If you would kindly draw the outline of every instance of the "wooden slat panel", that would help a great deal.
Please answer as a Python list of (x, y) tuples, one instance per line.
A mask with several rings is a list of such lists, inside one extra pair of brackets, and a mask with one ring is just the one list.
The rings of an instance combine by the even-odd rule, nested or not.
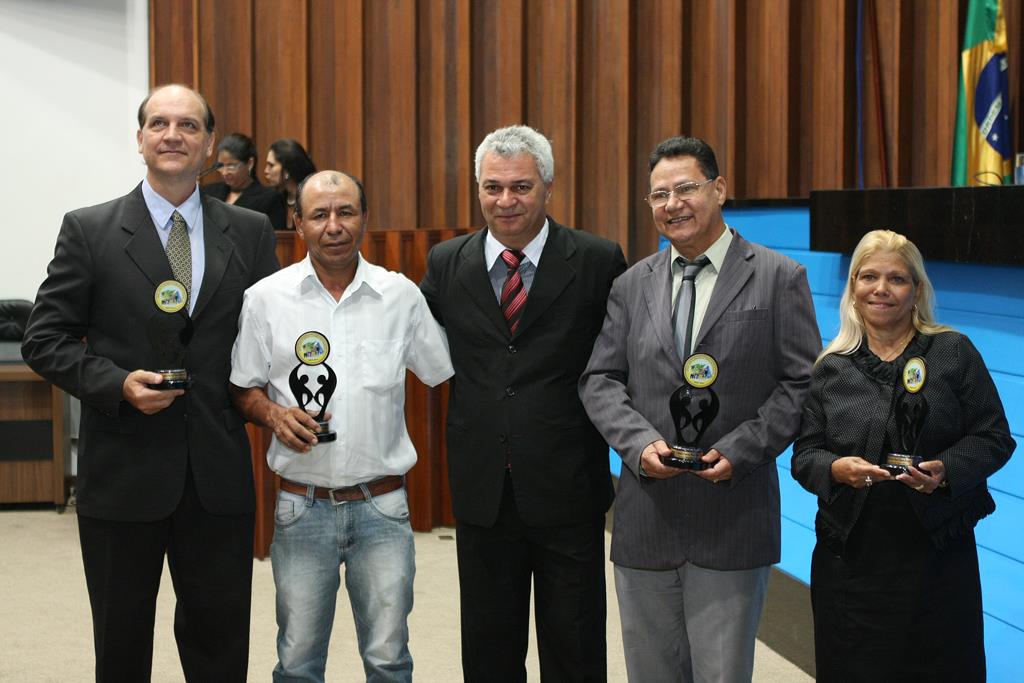
[[(0, 462), (0, 501), (5, 503), (46, 502), (53, 501), (61, 505), (63, 501), (54, 501), (53, 482), (55, 478), (53, 461), (48, 460), (33, 460), (29, 461), (16, 461)], [(60, 475), (62, 482), (63, 476), (63, 471)]]
[[(309, 152), (319, 168), (343, 170), (362, 178), (364, 171), (364, 49), (363, 28), (364, 0), (312, 0), (310, 7), (310, 76), (309, 111), (310, 121)], [(368, 188), (368, 192), (373, 198), (375, 188)]]
[(372, 122), (365, 129), (365, 180), (368, 191), (383, 199), (375, 202), (369, 216), (371, 228), (414, 229), (418, 226), (417, 207), (416, 104), (416, 4), (411, 0), (375, 0), (365, 5), (365, 34), (377, 37), (365, 53), (367, 86), (365, 92), (367, 111), (372, 113)]
[(690, 41), (677, 39), (686, 33), (683, 0), (645, 0), (636, 4), (634, 12), (637, 37), (633, 47), (635, 74), (632, 120), (634, 135), (628, 163), (633, 174), (632, 191), (627, 199), (631, 209), (632, 234), (623, 247), (628, 259), (633, 262), (654, 252), (657, 248), (659, 234), (654, 226), (649, 208), (642, 199), (649, 191), (648, 157), (658, 143), (669, 137), (686, 133), (682, 122), (691, 118), (685, 108), (690, 102), (688, 95), (690, 71), (685, 66), (690, 63)]
[[(219, 140), (229, 133), (238, 132), (251, 136), (253, 131), (255, 104), (253, 97), (253, 15), (252, 0), (205, 0), (198, 4), (199, 30), (198, 41), (198, 88), (206, 98), (215, 114)], [(256, 168), (262, 168), (261, 157)], [(215, 31), (205, 27), (217, 26)]]
[(947, 0), (929, 4), (925, 7), (914, 4), (912, 46), (913, 61), (910, 84), (910, 144), (906, 145), (909, 159), (909, 181), (916, 185), (927, 186), (949, 185), (951, 173), (951, 158), (958, 93), (957, 84), (960, 46), (963, 40), (957, 28), (958, 4)]
[(745, 45), (743, 52), (742, 77), (738, 86), (743, 89), (746, 106), (741, 113), (745, 118), (736, 124), (744, 129), (744, 142), (740, 151), (742, 162), (733, 174), (732, 183), (738, 192), (742, 186), (744, 196), (757, 198), (789, 195), (791, 114), (790, 97), (791, 89), (799, 86), (799, 71), (791, 71), (789, 61), (791, 6), (789, 0), (748, 0), (743, 18), (741, 42)]
[(617, 242), (628, 250), (632, 214), (635, 209), (635, 201), (631, 193), (633, 176), (636, 171), (629, 153), (631, 103), (633, 96), (630, 85), (630, 0), (607, 0), (581, 4), (580, 36), (582, 45), (602, 46), (597, 50), (583, 50), (581, 59), (580, 146), (578, 157), (578, 226)]
[(150, 59), (150, 86), (171, 83), (181, 83), (194, 86), (197, 80), (196, 39), (196, 5), (199, 0), (150, 0), (149, 15)]
[(576, 208), (578, 107), (577, 88), (578, 63), (577, 58), (578, 24), (577, 5), (571, 2), (551, 2), (547, 0), (528, 0), (527, 8), (525, 56), (528, 66), (526, 85), (527, 93), (527, 123), (538, 130), (551, 140), (555, 165), (555, 185), (547, 211), (558, 221), (571, 225), (578, 223)]
[(254, 45), (256, 78), (254, 83), (255, 109), (254, 138), (260, 150), (266, 150), (273, 141), (280, 138), (295, 138), (306, 147), (308, 140), (307, 114), (308, 110), (308, 74), (307, 29), (308, 19), (306, 2), (280, 2), (273, 0), (254, 0), (254, 21), (256, 38)]
[[(525, 0), (482, 0), (474, 3), (471, 13), (472, 35), (478, 37), (471, 44), (471, 110), (470, 114), (472, 130), (470, 147), (471, 155), (486, 135), (497, 128), (526, 122), (525, 111), (525, 81), (526, 63), (524, 50)], [(481, 226), (483, 222), (476, 193), (475, 168), (470, 168), (474, 181), (470, 193), (470, 225)]]
[(743, 145), (736, 135), (743, 127), (736, 124), (737, 118), (743, 116), (742, 99), (737, 98), (736, 75), (736, 16), (741, 0), (722, 0), (714, 3), (695, 2), (687, 6), (690, 19), (687, 25), (689, 78), (690, 85), (687, 89), (689, 121), (684, 121), (684, 134), (703, 138), (714, 148), (721, 173), (727, 180), (729, 196), (743, 197), (742, 180), (736, 167), (736, 150)]
[(798, 46), (797, 66), (800, 70), (800, 82), (808, 87), (800, 87), (799, 110), (799, 132), (793, 142), (799, 146), (791, 151), (791, 160), (800, 168), (795, 195), (807, 195), (811, 189), (832, 189), (844, 187), (847, 182), (853, 182), (854, 164), (851, 155), (838, 154), (836, 150), (851, 149), (854, 142), (855, 98), (855, 83), (853, 78), (837, 77), (837, 74), (855, 73), (853, 31), (856, 18), (854, 6), (844, 0), (803, 0), (800, 4), (800, 39), (792, 41)]
[(470, 113), (469, 89), (470, 77), (470, 0), (436, 0), (418, 5), (418, 107), (418, 183), (419, 227), (440, 227), (448, 225), (469, 225), (471, 213), (471, 202), (475, 200), (471, 166)]

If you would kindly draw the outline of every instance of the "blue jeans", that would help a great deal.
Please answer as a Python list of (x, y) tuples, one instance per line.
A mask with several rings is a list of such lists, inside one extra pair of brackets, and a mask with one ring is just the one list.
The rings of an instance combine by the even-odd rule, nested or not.
[(279, 491), (275, 516), (275, 532), (271, 552), (276, 594), (278, 664), (273, 671), (273, 681), (323, 681), (340, 579), (340, 565), (345, 564), (345, 582), (352, 607), (360, 653), (367, 681), (411, 681), (413, 664), (408, 647), (407, 618), (413, 606), (413, 581), (415, 573), (415, 552), (405, 488), (370, 498), (364, 487), (365, 500), (332, 505), (331, 501)]

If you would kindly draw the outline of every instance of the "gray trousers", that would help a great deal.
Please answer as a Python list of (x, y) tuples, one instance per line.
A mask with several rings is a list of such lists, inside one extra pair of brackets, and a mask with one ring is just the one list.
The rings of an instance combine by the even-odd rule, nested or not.
[(679, 568), (670, 570), (646, 570), (615, 566), (614, 571), (628, 679), (637, 683), (673, 683), (678, 681), (701, 683), (749, 683), (752, 677), (755, 641), (767, 587), (770, 566), (748, 570), (720, 571), (700, 568), (689, 563)]

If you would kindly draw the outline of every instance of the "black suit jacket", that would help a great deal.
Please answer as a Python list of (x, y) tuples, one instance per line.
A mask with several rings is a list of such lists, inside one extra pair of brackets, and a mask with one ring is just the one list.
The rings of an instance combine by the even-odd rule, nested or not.
[(78, 506), (82, 515), (113, 520), (150, 521), (168, 516), (178, 503), (185, 483), (186, 463), (190, 461), (196, 488), (204, 507), (213, 514), (242, 514), (254, 508), (251, 462), (243, 420), (232, 404), (227, 391), (231, 352), (244, 289), (278, 268), (271, 225), (266, 217), (202, 196), (206, 269), (193, 315), (194, 335), (187, 349), (186, 366), (195, 381), (190, 390), (162, 412), (147, 417), (122, 399), (122, 385), (130, 370), (157, 368), (161, 361), (148, 332), (153, 317), (163, 315), (153, 303), (156, 284), (173, 277), (170, 266), (139, 186), (128, 195), (107, 203), (66, 214), (46, 277), (39, 290), (22, 347), (24, 358), (37, 373), (83, 401), (79, 445)]
[(502, 494), (506, 463), (510, 463), (517, 508), (526, 525), (541, 527), (579, 523), (607, 511), (613, 496), (608, 463), (608, 448), (588, 418), (578, 396), (577, 383), (601, 327), (611, 283), (627, 267), (619, 245), (591, 234), (561, 226), (549, 218), (550, 230), (516, 335), (510, 334), (491, 285), (484, 262), (485, 229), (434, 246), (428, 257), (428, 271), (420, 286), (435, 316), (447, 332), (455, 374), (451, 381), (447, 426), (448, 461), (454, 513), (458, 520), (486, 527), (494, 524)]
[[(262, 186), (257, 180), (244, 189), (233, 205), (237, 207), (249, 209), (267, 215), (270, 220), (272, 227), (276, 230), (286, 229), (286, 207), (284, 195), (272, 188)], [(203, 187), (202, 191), (219, 200), (226, 202), (230, 189), (224, 182), (218, 182)]]

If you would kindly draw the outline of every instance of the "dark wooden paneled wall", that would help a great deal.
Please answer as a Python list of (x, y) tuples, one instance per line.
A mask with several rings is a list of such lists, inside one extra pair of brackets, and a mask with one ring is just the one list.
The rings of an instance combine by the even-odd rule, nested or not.
[[(372, 228), (407, 229), (478, 226), (472, 155), (482, 136), (496, 127), (525, 121), (552, 139), (556, 163), (555, 191), (549, 211), (560, 220), (619, 241), (633, 260), (649, 253), (657, 242), (645, 204), (647, 154), (660, 139), (680, 132), (704, 137), (715, 147), (733, 198), (806, 197), (810, 190), (856, 187), (856, 0), (151, 0), (152, 83), (184, 82), (196, 85), (211, 100), (222, 132), (241, 131), (251, 134), (263, 150), (277, 137), (294, 137), (305, 143), (320, 168), (343, 168), (364, 178), (370, 196)], [(864, 0), (863, 122), (866, 187), (948, 185), (956, 94), (956, 74), (966, 0)], [(1011, 102), (1016, 140), (1021, 140), (1021, 54), (1024, 49), (1024, 0), (1005, 0), (1010, 47)]]

